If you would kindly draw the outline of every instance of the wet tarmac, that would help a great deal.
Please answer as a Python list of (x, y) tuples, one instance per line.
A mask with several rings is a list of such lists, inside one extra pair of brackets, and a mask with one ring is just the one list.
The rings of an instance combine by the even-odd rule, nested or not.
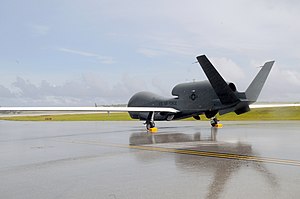
[(0, 121), (0, 198), (94, 198), (130, 199), (141, 198), (294, 198), (300, 198), (300, 122), (223, 122), (223, 129), (211, 129), (208, 122), (156, 122), (160, 132), (153, 135), (146, 132), (141, 122), (22, 122)]

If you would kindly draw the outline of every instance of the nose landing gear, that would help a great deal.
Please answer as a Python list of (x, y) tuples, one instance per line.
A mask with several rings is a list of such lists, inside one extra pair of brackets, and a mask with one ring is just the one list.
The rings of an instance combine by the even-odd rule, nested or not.
[(154, 118), (154, 112), (149, 112), (149, 114), (145, 123), (146, 127), (147, 130), (152, 133), (156, 133), (158, 129), (155, 127)]
[(146, 121), (145, 123), (147, 131), (148, 130), (155, 127), (155, 125), (154, 121)]

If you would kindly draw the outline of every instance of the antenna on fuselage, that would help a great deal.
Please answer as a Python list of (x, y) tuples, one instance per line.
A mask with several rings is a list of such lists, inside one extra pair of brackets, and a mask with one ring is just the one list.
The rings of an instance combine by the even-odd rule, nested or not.
[[(199, 64), (201, 63), (197, 60), (198, 61), (191, 63), (194, 64)], [(200, 69), (202, 69), (200, 65), (198, 65)]]

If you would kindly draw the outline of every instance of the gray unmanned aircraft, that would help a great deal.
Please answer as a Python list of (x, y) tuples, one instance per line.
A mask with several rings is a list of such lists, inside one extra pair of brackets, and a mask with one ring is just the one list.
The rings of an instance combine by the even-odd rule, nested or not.
[(172, 92), (173, 98), (165, 98), (149, 92), (139, 92), (132, 96), (128, 103), (127, 107), (0, 107), (0, 111), (88, 111), (111, 112), (128, 112), (133, 119), (145, 120), (146, 129), (153, 129), (155, 125), (154, 121), (168, 121), (182, 119), (192, 117), (200, 121), (200, 115), (204, 115), (208, 118), (212, 119), (211, 126), (216, 126), (218, 121), (215, 117), (218, 112), (221, 115), (231, 112), (234, 112), (239, 115), (250, 111), (250, 108), (275, 107), (299, 106), (300, 104), (278, 104), (256, 105), (252, 105), (257, 99), (268, 76), (275, 61), (266, 62), (262, 67), (245, 92), (238, 92), (234, 83), (225, 81), (205, 55), (197, 56), (197, 60), (207, 77), (209, 81), (202, 81), (178, 84), (173, 88)]
[(250, 111), (249, 105), (255, 102), (259, 95), (271, 69), (275, 61), (266, 62), (245, 92), (238, 92), (234, 83), (225, 81), (205, 55), (197, 56), (197, 60), (202, 68), (209, 81), (203, 81), (179, 84), (174, 87), (172, 91), (174, 98), (168, 99), (161, 97), (149, 92), (141, 92), (136, 94), (129, 100), (128, 107), (169, 107), (177, 110), (173, 112), (161, 112), (157, 113), (153, 112), (146, 113), (138, 112), (129, 112), (130, 116), (135, 119), (145, 120), (147, 129), (155, 127), (154, 120), (171, 120), (182, 119), (192, 117), (200, 121), (200, 115), (204, 114), (208, 118), (213, 118), (211, 123), (214, 127), (218, 121), (215, 117), (218, 112), (221, 115), (226, 113), (233, 112), (239, 115)]

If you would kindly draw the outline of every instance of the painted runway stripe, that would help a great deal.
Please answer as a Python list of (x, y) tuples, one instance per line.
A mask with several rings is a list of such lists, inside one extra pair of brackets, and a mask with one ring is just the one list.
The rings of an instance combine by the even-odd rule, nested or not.
[(101, 146), (110, 147), (125, 148), (141, 150), (153, 151), (169, 153), (192, 155), (207, 157), (220, 158), (237, 160), (250, 161), (261, 162), (279, 164), (295, 166), (300, 166), (300, 161), (298, 160), (293, 160), (283, 159), (264, 157), (252, 156), (226, 153), (207, 151), (203, 151), (184, 149), (176, 149), (172, 148), (156, 147), (150, 146), (132, 145), (118, 144), (108, 143), (104, 143), (95, 141), (91, 141), (69, 140), (58, 140), (56, 141), (78, 144), (98, 145)]

